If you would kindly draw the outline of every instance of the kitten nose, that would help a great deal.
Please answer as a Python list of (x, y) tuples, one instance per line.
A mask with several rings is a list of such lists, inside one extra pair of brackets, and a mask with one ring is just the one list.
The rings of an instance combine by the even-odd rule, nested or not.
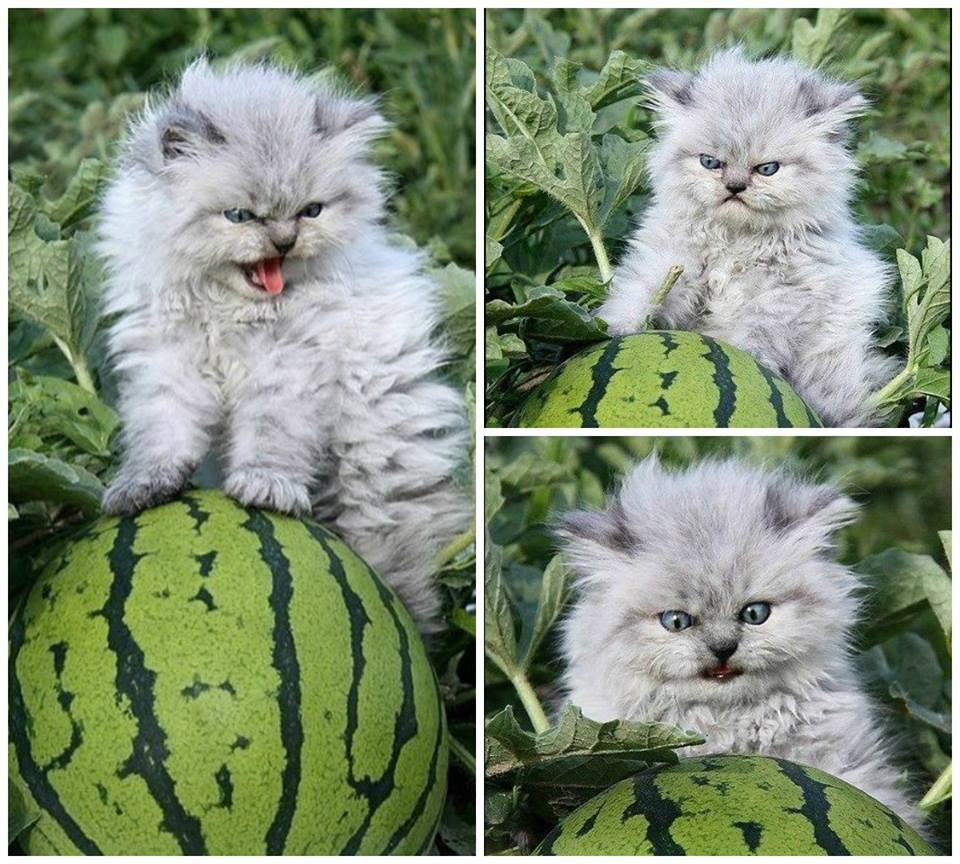
[(272, 242), (279, 256), (283, 256), (292, 249), (296, 242), (296, 236), (293, 240), (285, 241), (287, 240), (282, 241), (274, 239)]
[(747, 185), (741, 181), (731, 181), (725, 184), (726, 188), (733, 194), (737, 194), (743, 191), (747, 188)]
[(708, 646), (719, 662), (721, 664), (725, 664), (728, 659), (737, 651), (738, 643), (733, 642), (715, 646)]

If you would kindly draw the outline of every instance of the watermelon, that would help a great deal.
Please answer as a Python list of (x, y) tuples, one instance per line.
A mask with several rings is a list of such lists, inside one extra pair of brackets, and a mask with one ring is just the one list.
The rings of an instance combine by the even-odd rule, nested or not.
[(516, 423), (520, 427), (615, 428), (818, 427), (822, 425), (815, 413), (797, 396), (786, 381), (756, 362), (749, 354), (714, 339), (688, 331), (650, 331), (608, 340), (573, 356), (532, 392), (521, 408)]
[(885, 806), (858, 789), (819, 770), (775, 758), (739, 755), (683, 760), (677, 764), (652, 767), (605, 790), (566, 817), (543, 841), (534, 854), (547, 855), (923, 855), (938, 854), (909, 826)]
[(9, 775), (40, 820), (20, 838), (28, 854), (146, 855), (185, 854), (298, 855), (420, 853), (431, 847), (446, 791), (447, 745), (444, 714), (436, 679), (420, 636), (400, 601), (361, 559), (331, 533), (314, 523), (242, 507), (218, 492), (198, 491), (133, 518), (99, 520), (46, 569), (12, 618), (9, 663)]

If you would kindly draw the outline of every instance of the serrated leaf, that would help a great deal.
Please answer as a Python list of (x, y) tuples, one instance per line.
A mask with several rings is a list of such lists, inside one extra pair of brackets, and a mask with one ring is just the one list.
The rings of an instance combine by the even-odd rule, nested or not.
[(497, 777), (534, 766), (542, 768), (550, 763), (559, 775), (566, 771), (566, 760), (583, 758), (593, 754), (612, 753), (648, 762), (675, 761), (674, 748), (704, 743), (702, 737), (665, 724), (624, 721), (597, 722), (584, 717), (578, 707), (567, 705), (553, 726), (544, 732), (536, 734), (523, 729), (516, 719), (511, 705), (487, 721), (485, 729), (485, 772), (488, 777)]
[(99, 160), (91, 159), (83, 159), (63, 195), (50, 203), (44, 208), (52, 221), (58, 224), (62, 231), (91, 215), (96, 205), (100, 189), (108, 174), (107, 165)]
[(628, 142), (616, 135), (608, 134), (603, 136), (600, 151), (600, 160), (602, 166), (605, 186), (603, 203), (600, 208), (598, 219), (599, 225), (604, 226), (613, 214), (639, 187), (643, 181), (648, 147), (648, 141)]
[(849, 10), (834, 8), (822, 8), (818, 10), (815, 26), (807, 18), (798, 18), (794, 23), (791, 53), (795, 59), (808, 66), (817, 67), (823, 65), (833, 58), (839, 46), (842, 31), (849, 17)]
[(510, 304), (502, 300), (494, 300), (487, 304), (485, 312), (487, 324), (496, 325), (517, 318), (524, 319), (524, 333), (549, 341), (598, 341), (606, 338), (605, 330), (589, 312), (566, 298), (563, 291), (551, 286), (535, 286), (526, 291), (526, 299), (518, 304)]
[(45, 501), (75, 505), (81, 508), (86, 515), (97, 515), (104, 488), (97, 477), (79, 466), (69, 465), (57, 459), (48, 457), (41, 453), (21, 448), (13, 448), (8, 453), (8, 489), (10, 498), (15, 502), (30, 501)]
[(8, 779), (8, 846), (12, 843), (26, 830), (40, 818), (40, 813), (28, 804), (21, 790), (12, 780)]
[(486, 655), (509, 677), (513, 675), (517, 668), (517, 646), (512, 607), (504, 584), (502, 572), (502, 554), (499, 546), (488, 542), (486, 550), (484, 589), (484, 645)]
[(596, 79), (586, 91), (586, 97), (590, 105), (596, 110), (610, 104), (642, 93), (642, 77), (649, 68), (649, 64), (631, 57), (621, 50), (616, 50), (611, 53)]
[(519, 653), (521, 667), (525, 670), (529, 669), (541, 644), (550, 632), (564, 605), (569, 581), (569, 571), (559, 556), (554, 556), (543, 572), (540, 582), (540, 592), (535, 615), (531, 625), (522, 635)]

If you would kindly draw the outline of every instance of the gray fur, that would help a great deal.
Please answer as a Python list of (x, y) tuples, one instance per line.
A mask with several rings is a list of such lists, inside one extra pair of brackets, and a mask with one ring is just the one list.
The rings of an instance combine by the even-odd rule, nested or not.
[[(109, 270), (103, 311), (119, 317), (108, 334), (112, 365), (120, 380), (119, 408), (123, 421), (123, 461), (103, 503), (107, 513), (136, 512), (175, 495), (209, 448), (216, 448), (225, 466), (225, 491), (245, 504), (323, 517), (394, 587), (424, 630), (434, 627), (440, 599), (432, 578), (437, 550), (470, 525), (472, 506), (452, 475), (469, 450), (464, 411), (459, 394), (436, 378), (445, 353), (431, 335), (438, 322), (436, 287), (423, 273), (423, 256), (391, 242), (381, 223), (385, 204), (384, 177), (368, 158), (368, 144), (387, 127), (373, 102), (313, 86), (301, 77), (267, 65), (237, 65), (217, 74), (202, 60), (187, 68), (174, 93), (151, 104), (129, 131), (118, 169), (104, 197), (99, 242)], [(250, 282), (243, 272), (293, 242), (283, 261), (284, 291), (272, 296)], [(229, 209), (250, 209), (259, 219), (234, 225), (223, 216)], [(315, 219), (300, 215), (314, 201), (324, 205)]]
[[(566, 663), (563, 679), (567, 699), (592, 719), (603, 722), (616, 719), (664, 722), (705, 734), (706, 744), (682, 751), (686, 755), (733, 752), (766, 754), (817, 767), (866, 791), (919, 828), (923, 820), (902, 788), (876, 709), (862, 689), (851, 655), (851, 632), (858, 613), (856, 574), (826, 556), (837, 530), (854, 519), (858, 507), (835, 488), (735, 461), (704, 461), (682, 472), (666, 472), (652, 456), (629, 472), (611, 507), (621, 510), (633, 534), (643, 536), (644, 544), (627, 549), (595, 530), (596, 514), (587, 521), (567, 517), (561, 536), (564, 554), (576, 577), (574, 597), (563, 625), (562, 650)], [(715, 649), (737, 646), (728, 663), (741, 673), (719, 681), (703, 673), (716, 664)], [(659, 623), (659, 613), (678, 609), (694, 616), (694, 627), (670, 633)], [(771, 616), (759, 626), (738, 621), (739, 610), (758, 600), (771, 604)]]
[[(598, 312), (616, 336), (639, 331), (649, 312), (658, 327), (696, 330), (748, 351), (770, 369), (784, 376), (829, 426), (857, 426), (876, 422), (869, 404), (869, 395), (892, 377), (898, 365), (875, 348), (873, 331), (883, 319), (893, 273), (864, 243), (849, 208), (856, 178), (856, 163), (844, 144), (851, 119), (863, 111), (867, 102), (851, 84), (833, 81), (784, 57), (752, 62), (736, 50), (716, 54), (695, 74), (662, 70), (647, 78), (651, 101), (659, 116), (660, 134), (647, 159), (654, 199), (615, 272), (608, 298)], [(672, 265), (683, 265), (683, 274), (661, 306), (651, 309), (652, 297)], [(770, 161), (780, 162), (779, 172), (765, 178), (751, 169)], [(747, 188), (732, 202), (724, 183), (745, 180)], [(722, 171), (702, 168), (700, 153), (725, 161)]]

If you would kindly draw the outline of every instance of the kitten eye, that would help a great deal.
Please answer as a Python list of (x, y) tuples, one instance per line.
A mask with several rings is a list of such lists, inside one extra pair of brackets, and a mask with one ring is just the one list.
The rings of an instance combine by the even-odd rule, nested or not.
[(254, 220), (257, 218), (251, 211), (244, 209), (235, 209), (223, 210), (223, 214), (226, 219), (232, 223), (238, 224)]
[(773, 162), (764, 163), (755, 167), (756, 172), (763, 176), (770, 176), (778, 172), (780, 166), (778, 162), (772, 161)]
[(316, 218), (323, 211), (323, 204), (318, 202), (313, 202), (303, 209), (299, 214), (299, 216), (309, 218)]
[(677, 610), (668, 610), (660, 614), (659, 619), (662, 626), (669, 631), (674, 632), (678, 632), (689, 628), (693, 623), (693, 618), (688, 613)]
[(741, 621), (753, 625), (759, 625), (764, 623), (769, 617), (771, 611), (771, 607), (767, 602), (759, 601), (747, 605), (741, 611), (739, 616)]
[(712, 156), (705, 154), (700, 154), (700, 163), (705, 169), (714, 170), (721, 168), (723, 164), (722, 161)]

